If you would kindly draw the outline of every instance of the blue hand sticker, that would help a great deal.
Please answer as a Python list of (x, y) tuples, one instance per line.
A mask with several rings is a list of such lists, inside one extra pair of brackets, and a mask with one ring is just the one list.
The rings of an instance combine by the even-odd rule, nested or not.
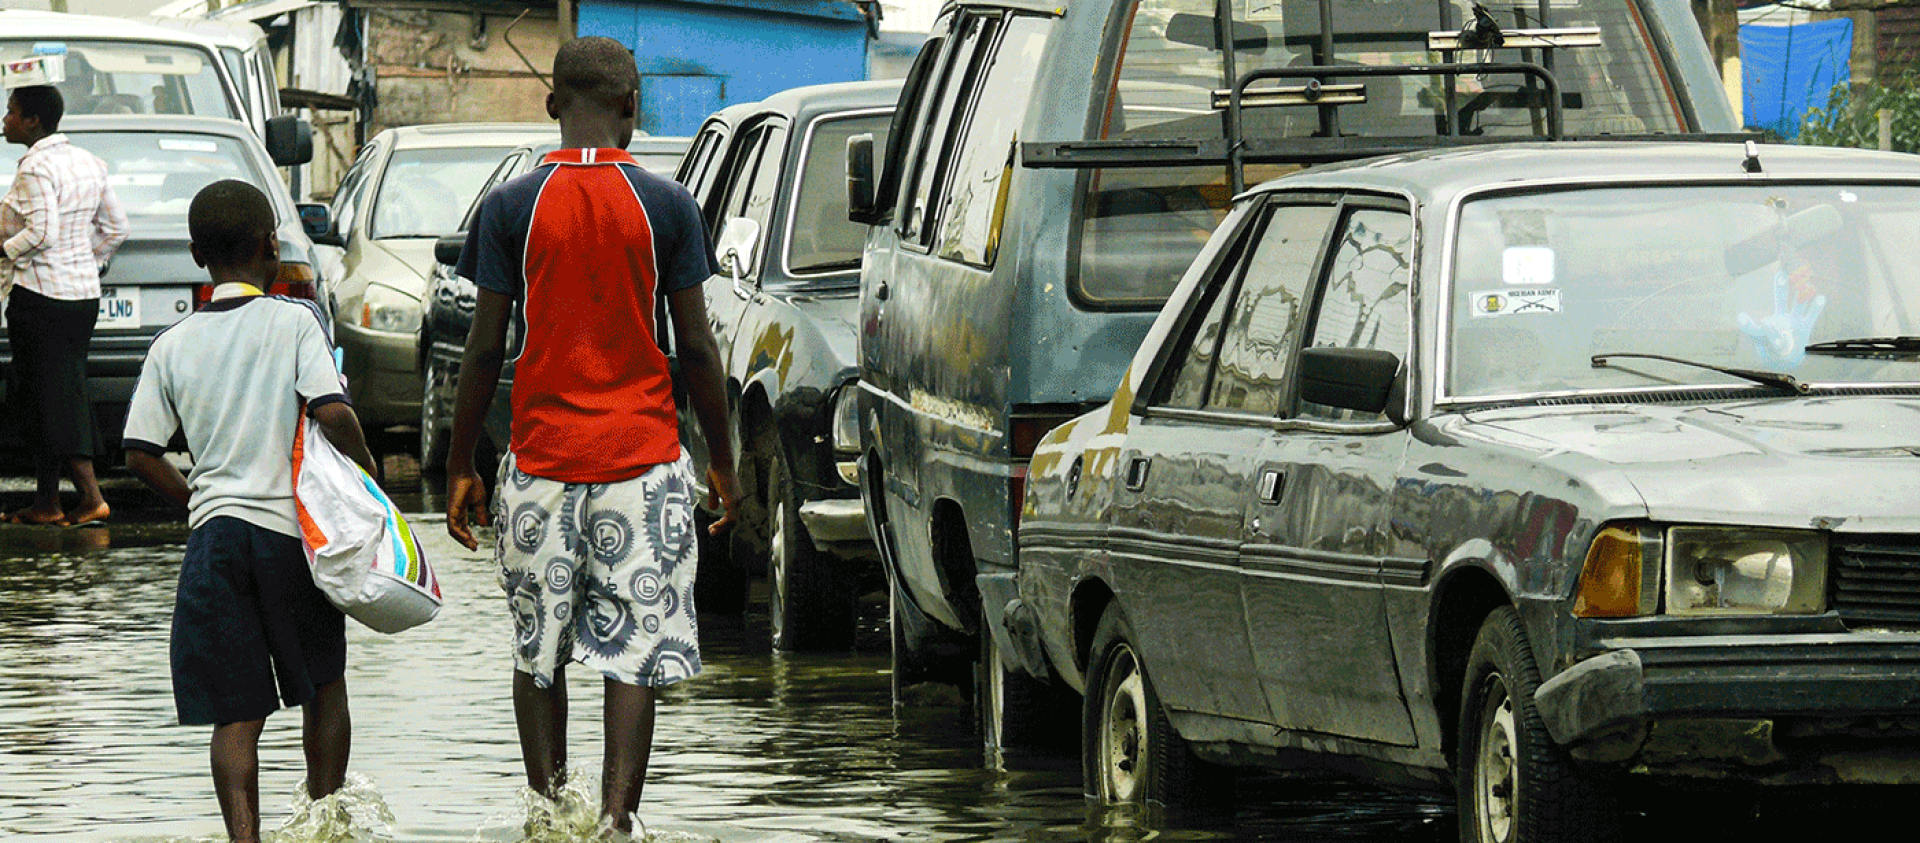
[(1755, 320), (1743, 311), (1738, 316), (1739, 329), (1751, 340), (1757, 357), (1766, 367), (1778, 370), (1796, 368), (1805, 358), (1805, 348), (1812, 331), (1826, 304), (1826, 297), (1820, 294), (1799, 303), (1792, 302), (1793, 290), (1784, 271), (1775, 273), (1773, 285), (1774, 313), (1761, 320)]

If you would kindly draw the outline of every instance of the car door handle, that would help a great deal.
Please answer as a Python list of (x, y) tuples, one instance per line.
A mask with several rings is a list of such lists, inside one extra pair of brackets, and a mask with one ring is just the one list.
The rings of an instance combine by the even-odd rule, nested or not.
[(1271, 505), (1279, 503), (1284, 493), (1285, 480), (1284, 473), (1276, 469), (1265, 469), (1262, 474), (1259, 485), (1258, 494), (1260, 503)]
[(874, 295), (877, 301), (886, 301), (889, 296), (889, 285), (884, 280), (876, 281), (874, 289)]
[(1136, 457), (1131, 460), (1128, 465), (1125, 482), (1127, 490), (1137, 492), (1144, 488), (1150, 465), (1150, 458)]

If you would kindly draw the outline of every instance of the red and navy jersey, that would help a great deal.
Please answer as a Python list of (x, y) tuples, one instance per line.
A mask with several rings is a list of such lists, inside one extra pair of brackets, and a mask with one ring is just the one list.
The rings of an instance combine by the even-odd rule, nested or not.
[(493, 190), (483, 199), (456, 271), (484, 289), (516, 298), (525, 328), (512, 390), (512, 448), (519, 470), (560, 482), (603, 483), (636, 478), (650, 466), (678, 459), (680, 451), (670, 371), (655, 335), (655, 297), (699, 285), (719, 269), (696, 202), (683, 186), (643, 170), (623, 149), (563, 149), (547, 155), (536, 169)]

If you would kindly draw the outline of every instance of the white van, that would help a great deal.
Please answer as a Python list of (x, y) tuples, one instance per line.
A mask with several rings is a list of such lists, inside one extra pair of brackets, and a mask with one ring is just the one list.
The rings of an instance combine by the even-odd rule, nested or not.
[(298, 118), (280, 115), (278, 91), (264, 33), (253, 24), (199, 19), (154, 19), (166, 25), (84, 15), (0, 9), (0, 61), (47, 54), (63, 54), (66, 80), (58, 85), (66, 101), (66, 114), (191, 114), (245, 121), (262, 137), (276, 164), (288, 167), (311, 159), (310, 127)]

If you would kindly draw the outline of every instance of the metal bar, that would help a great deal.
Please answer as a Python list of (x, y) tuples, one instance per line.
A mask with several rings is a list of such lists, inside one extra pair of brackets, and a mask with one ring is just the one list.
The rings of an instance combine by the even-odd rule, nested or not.
[[(1229, 159), (1227, 168), (1232, 194), (1237, 195), (1244, 189), (1242, 167), (1239, 154), (1241, 119), (1241, 104), (1237, 89), (1230, 98), (1229, 107), (1223, 115), (1223, 135), (1226, 139)], [(1233, 32), (1232, 0), (1216, 0), (1216, 32), (1222, 54), (1223, 70), (1223, 82), (1230, 82), (1238, 77), (1236, 57), (1236, 43)]]
[[(1319, 7), (1321, 36), (1320, 53), (1315, 64), (1333, 65), (1335, 61), (1334, 50), (1335, 45), (1333, 19), (1333, 0), (1319, 0)], [(1321, 120), (1324, 134), (1329, 137), (1339, 137), (1339, 121), (1337, 109), (1329, 105), (1321, 108)]]
[[(1367, 100), (1364, 86), (1357, 84), (1335, 85), (1292, 86), (1243, 91), (1240, 108), (1250, 108), (1328, 104), (1333, 105), (1364, 104)], [(1211, 106), (1216, 109), (1230, 108), (1233, 90), (1216, 90), (1211, 93)]]
[[(1599, 27), (1570, 27), (1555, 29), (1519, 29), (1502, 31), (1503, 41), (1500, 49), (1529, 48), (1551, 49), (1596, 47), (1604, 44)], [(1427, 43), (1429, 51), (1450, 52), (1462, 50), (1459, 32), (1435, 31), (1427, 34)]]
[[(1546, 88), (1548, 113), (1547, 139), (1559, 139), (1563, 132), (1563, 106), (1559, 82), (1550, 71), (1541, 65), (1527, 62), (1491, 62), (1487, 63), (1442, 63), (1426, 65), (1402, 65), (1318, 67), (1287, 67), (1256, 70), (1242, 77), (1236, 88), (1236, 94), (1254, 82), (1267, 79), (1309, 78), (1323, 80), (1334, 78), (1404, 76), (1449, 76), (1491, 74), (1521, 74), (1531, 81), (1537, 80)], [(1331, 111), (1332, 106), (1322, 106)]]

